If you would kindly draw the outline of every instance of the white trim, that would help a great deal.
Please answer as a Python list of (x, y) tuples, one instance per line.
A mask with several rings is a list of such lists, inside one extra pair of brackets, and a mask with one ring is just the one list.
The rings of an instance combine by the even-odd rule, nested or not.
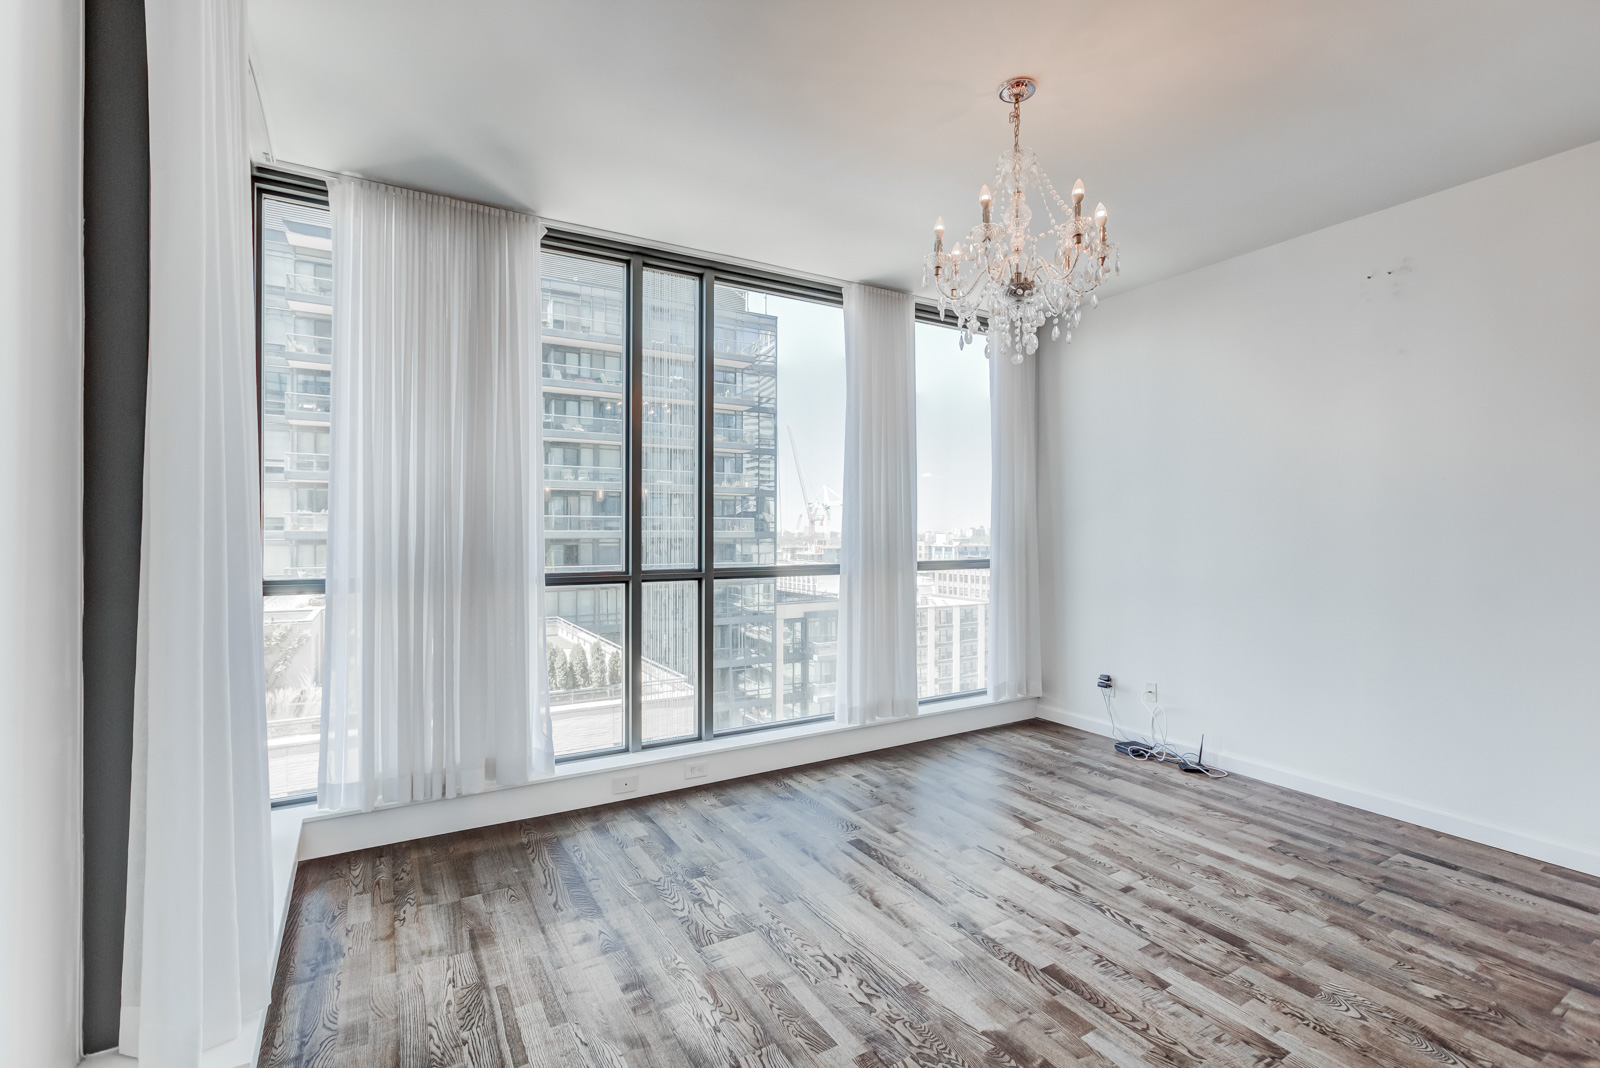
[[(1036, 697), (1004, 702), (987, 702), (925, 713), (909, 718), (846, 728), (830, 721), (778, 732), (739, 736), (559, 766), (557, 775), (523, 786), (436, 801), (386, 807), (369, 812), (343, 814), (308, 811), (301, 829), (298, 859), (303, 860), (649, 796), (1031, 719), (1037, 716)], [(621, 796), (612, 792), (611, 775), (625, 768), (639, 779), (638, 789)], [(683, 778), (686, 764), (707, 763), (709, 775), (691, 780)]]
[[(1573, 844), (1552, 840), (1535, 834), (1486, 822), (1418, 802), (1323, 779), (1278, 765), (1234, 755), (1207, 746), (1206, 762), (1222, 769), (1511, 852), (1600, 877), (1600, 853)], [(1111, 738), (1110, 722), (1103, 717), (1084, 715), (1039, 702), (1037, 717)], [(1196, 748), (1194, 741), (1173, 741), (1174, 746), (1189, 752)]]

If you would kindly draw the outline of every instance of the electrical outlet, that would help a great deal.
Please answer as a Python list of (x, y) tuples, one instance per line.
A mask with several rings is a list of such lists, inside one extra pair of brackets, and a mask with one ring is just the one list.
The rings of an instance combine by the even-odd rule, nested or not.
[(638, 788), (638, 780), (636, 775), (613, 778), (613, 794), (623, 794), (633, 792)]
[(708, 768), (706, 763), (702, 762), (693, 762), (685, 765), (684, 772), (685, 779), (694, 779), (706, 777), (708, 774)]
[(1146, 682), (1144, 685), (1143, 700), (1152, 704), (1157, 702), (1157, 684), (1154, 682)]

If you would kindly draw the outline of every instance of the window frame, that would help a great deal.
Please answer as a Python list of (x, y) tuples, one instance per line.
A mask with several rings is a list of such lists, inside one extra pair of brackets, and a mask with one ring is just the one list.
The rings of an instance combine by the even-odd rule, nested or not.
[[(625, 587), (626, 710), (623, 746), (557, 756), (559, 763), (654, 750), (686, 743), (751, 734), (832, 719), (826, 714), (717, 731), (713, 697), (716, 582), (721, 581), (839, 575), (839, 564), (715, 565), (715, 495), (711, 478), (715, 465), (715, 386), (716, 288), (721, 285), (843, 308), (843, 290), (839, 285), (567, 227), (550, 226), (541, 241), (540, 250), (614, 262), (625, 268), (624, 380), (626, 384), (624, 424), (625, 517), (621, 568), (545, 572), (545, 587), (613, 585)], [(696, 424), (698, 557), (694, 568), (643, 567), (644, 274), (645, 270), (660, 270), (696, 279), (699, 316), (695, 355), (700, 412)], [(646, 582), (696, 581), (697, 585), (697, 631), (696, 733), (647, 743), (643, 741), (643, 595)], [(321, 179), (260, 165), (252, 173), (253, 247), (258, 445), (264, 444), (261, 405), (264, 395), (263, 200), (268, 196), (329, 208), (328, 185)], [(263, 595), (326, 594), (326, 579), (263, 579)], [(315, 792), (272, 800), (274, 808), (315, 801)], [(919, 322), (937, 314), (923, 304), (915, 310)], [(781, 701), (781, 678), (774, 678), (775, 700)], [(264, 492), (264, 480), (258, 468), (258, 495)], [(939, 700), (969, 695), (939, 695)]]
[[(259, 458), (265, 445), (265, 422), (262, 418), (262, 407), (265, 397), (263, 258), (265, 254), (263, 235), (264, 200), (269, 197), (325, 208), (330, 208), (328, 188), (324, 181), (269, 167), (257, 166), (252, 171), (252, 274), (255, 323), (255, 369), (258, 452), (258, 517), (261, 523), (260, 536), (265, 543), (264, 489), (265, 482)], [(326, 595), (326, 579), (274, 579), (263, 577), (263, 598), (288, 595)], [(269, 800), (273, 809), (316, 802), (315, 790)]]
[[(990, 557), (944, 560), (917, 560), (917, 571), (978, 570), (990, 570), (992, 575), (993, 515), (989, 521), (991, 553)], [(959, 331), (958, 321), (952, 312), (947, 311), (941, 316), (937, 308), (927, 304), (917, 303), (914, 312), (914, 323), (937, 326)], [(986, 667), (986, 685), (981, 689), (931, 695), (918, 698), (919, 709), (946, 702), (971, 700), (989, 695), (992, 688), (988, 683)], [(987, 319), (980, 316), (980, 325), (987, 330)], [(957, 634), (954, 644), (958, 650), (962, 642)], [(929, 627), (936, 633), (939, 625), (934, 621)], [(985, 635), (985, 658), (987, 661), (988, 639)], [(958, 664), (961, 658), (958, 651), (953, 661)], [(928, 644), (930, 648), (936, 643), (931, 639)], [(959, 620), (952, 625), (960, 627)], [(991, 436), (993, 432), (991, 411)]]
[[(716, 582), (730, 580), (839, 575), (839, 564), (719, 566), (715, 565), (716, 497), (712, 483), (716, 451), (714, 428), (717, 409), (715, 391), (716, 287), (731, 286), (843, 308), (842, 287), (732, 264), (718, 259), (550, 226), (541, 243), (541, 251), (615, 262), (625, 266), (624, 376), (627, 386), (624, 439), (626, 509), (622, 569), (545, 572), (546, 587), (607, 584), (626, 586), (627, 617), (625, 623), (627, 658), (625, 745), (557, 756), (557, 763), (661, 749), (675, 745), (785, 728), (832, 718), (825, 714), (717, 731), (713, 696), (716, 676), (714, 642)], [(645, 567), (643, 562), (645, 349), (644, 273), (651, 269), (696, 279), (699, 315), (695, 352), (699, 414), (696, 423), (697, 489), (697, 561), (692, 568)], [(698, 733), (644, 743), (642, 669), (644, 587), (651, 582), (690, 581), (697, 582), (697, 674), (695, 718)]]

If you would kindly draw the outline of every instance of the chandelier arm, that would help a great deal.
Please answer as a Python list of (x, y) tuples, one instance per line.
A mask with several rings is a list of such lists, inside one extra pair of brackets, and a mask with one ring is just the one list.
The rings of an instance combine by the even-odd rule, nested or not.
[(990, 280), (989, 275), (980, 273), (963, 292), (960, 291), (961, 281), (958, 273), (956, 277), (956, 281), (953, 292), (942, 294), (943, 298), (954, 303), (968, 303), (971, 299), (973, 294), (984, 288)]

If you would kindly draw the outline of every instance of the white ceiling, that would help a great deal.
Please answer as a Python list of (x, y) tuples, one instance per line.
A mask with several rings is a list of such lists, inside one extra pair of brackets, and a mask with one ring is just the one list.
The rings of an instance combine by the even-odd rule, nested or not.
[(1040, 93), (1023, 108), (1023, 132), (1062, 191), (1081, 175), (1093, 201), (1105, 200), (1123, 250), (1124, 285), (1138, 285), (1600, 139), (1600, 3), (1590, 0), (1011, 0), (1004, 3), (860, 0), (251, 0), (252, 55), (276, 158), (533, 211), (546, 217), (797, 270), (917, 291), (933, 218), (942, 214), (957, 234), (977, 220), (976, 192), (1010, 139), (1006, 111), (994, 91), (1005, 75), (1035, 75)]

